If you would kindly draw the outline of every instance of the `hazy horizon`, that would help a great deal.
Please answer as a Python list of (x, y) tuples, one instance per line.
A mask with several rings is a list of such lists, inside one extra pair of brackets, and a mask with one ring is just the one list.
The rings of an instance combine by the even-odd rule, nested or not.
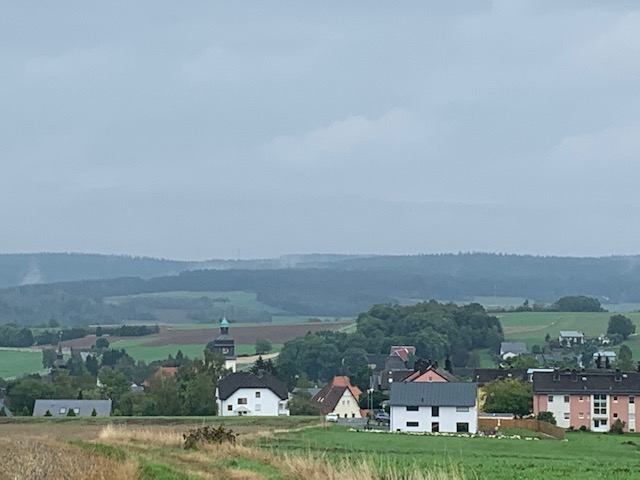
[(0, 154), (1, 252), (90, 252), (186, 260), (272, 258), (293, 253), (398, 254), (484, 252), (583, 257), (637, 254), (640, 160), (640, 5), (631, 1), (555, 0), (462, 0), (458, 2), (326, 2), (319, 6), (293, 2), (195, 3), (147, 2), (0, 4)]

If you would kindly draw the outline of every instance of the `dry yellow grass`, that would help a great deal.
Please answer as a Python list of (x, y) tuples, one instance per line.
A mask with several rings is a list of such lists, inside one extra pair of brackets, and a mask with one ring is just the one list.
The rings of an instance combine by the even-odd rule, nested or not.
[(182, 446), (184, 442), (182, 433), (171, 428), (153, 427), (137, 427), (113, 425), (108, 425), (102, 429), (98, 435), (98, 439), (99, 443), (125, 444), (129, 443), (144, 444), (151, 446)]
[(1, 479), (24, 480), (56, 479), (78, 480), (82, 479), (105, 480), (116, 478), (120, 480), (133, 480), (138, 478), (137, 467), (133, 462), (118, 462), (74, 446), (58, 442), (34, 438), (12, 438), (0, 438), (0, 451)]

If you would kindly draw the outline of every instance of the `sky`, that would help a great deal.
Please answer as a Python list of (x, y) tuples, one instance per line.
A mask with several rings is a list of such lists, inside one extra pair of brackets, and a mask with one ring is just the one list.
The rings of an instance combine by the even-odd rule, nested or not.
[(52, 251), (128, 254), (180, 259), (260, 258), (292, 253), (408, 254), (471, 251), (586, 256), (640, 253), (640, 21), (640, 3), (631, 1), (561, 0), (485, 0), (434, 1), (220, 2), (192, 1), (36, 2), (0, 2), (0, 253)]

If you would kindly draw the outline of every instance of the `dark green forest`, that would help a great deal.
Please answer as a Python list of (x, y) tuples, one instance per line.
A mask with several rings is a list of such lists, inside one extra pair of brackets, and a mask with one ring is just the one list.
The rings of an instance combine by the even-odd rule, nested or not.
[[(53, 254), (48, 260), (60, 263), (59, 270), (66, 275), (76, 274), (90, 279), (88, 264), (95, 268), (93, 276), (117, 273), (120, 267), (102, 271), (102, 264), (127, 265), (129, 277), (16, 286), (0, 290), (0, 322), (37, 325), (56, 317), (62, 324), (119, 323), (137, 320), (150, 322), (155, 320), (147, 311), (139, 311), (125, 303), (118, 305), (105, 303), (104, 298), (112, 296), (175, 291), (243, 291), (256, 293), (259, 301), (293, 315), (324, 316), (353, 316), (377, 303), (407, 304), (430, 299), (461, 301), (472, 301), (477, 296), (523, 297), (550, 303), (561, 297), (569, 295), (585, 295), (606, 303), (640, 303), (640, 257), (570, 258), (471, 253), (437, 255), (360, 257), (332, 256), (305, 256), (289, 257), (268, 261), (249, 261), (227, 262), (224, 267), (252, 265), (246, 268), (186, 270), (174, 275), (147, 276), (156, 268), (178, 269), (205, 265), (159, 260), (101, 256), (88, 256), (82, 269), (76, 255), (68, 255), (73, 267), (66, 266), (63, 254)], [(0, 256), (3, 278), (10, 276), (9, 260), (16, 261), (17, 256)], [(25, 255), (21, 269), (15, 276), (27, 275), (29, 266)], [(263, 317), (243, 321), (269, 321), (262, 313)], [(291, 268), (271, 268), (282, 264), (289, 264)], [(200, 313), (208, 308), (203, 304)]]

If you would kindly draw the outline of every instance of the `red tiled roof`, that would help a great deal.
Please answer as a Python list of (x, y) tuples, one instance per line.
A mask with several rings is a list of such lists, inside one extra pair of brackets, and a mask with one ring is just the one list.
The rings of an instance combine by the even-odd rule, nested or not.
[(332, 381), (323, 387), (312, 399), (321, 409), (324, 415), (325, 414), (333, 411), (344, 394), (345, 390), (349, 390), (356, 400), (358, 401), (362, 391), (356, 386), (351, 385), (349, 377), (345, 376), (335, 376)]

